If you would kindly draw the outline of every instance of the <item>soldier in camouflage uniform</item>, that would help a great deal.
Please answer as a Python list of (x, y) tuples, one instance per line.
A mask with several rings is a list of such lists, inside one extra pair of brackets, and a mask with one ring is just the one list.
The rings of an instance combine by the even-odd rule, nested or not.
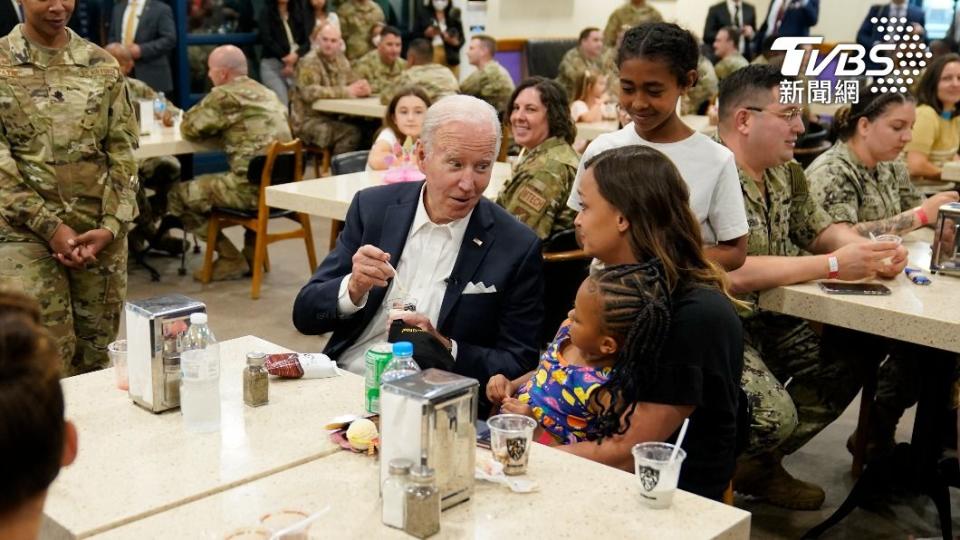
[[(512, 178), (506, 182), (498, 196), (496, 202), (536, 232), (543, 241), (556, 233), (573, 229), (576, 212), (565, 205), (573, 184), (580, 158), (571, 145), (576, 136), (576, 129), (569, 115), (569, 107), (562, 88), (554, 81), (541, 77), (533, 77), (523, 81), (510, 98), (508, 106), (511, 129), (517, 144), (523, 148), (523, 156), (514, 164)], [(544, 112), (530, 114), (529, 108)]]
[[(264, 154), (273, 141), (285, 142), (291, 140), (287, 119), (286, 110), (273, 91), (248, 77), (246, 59), (240, 49), (230, 44), (216, 48), (208, 59), (210, 76), (215, 88), (197, 104), (184, 114), (181, 124), (181, 132), (186, 139), (221, 138), (230, 168), (227, 172), (202, 175), (192, 181), (179, 183), (170, 193), (168, 203), (170, 214), (179, 217), (187, 229), (209, 242), (214, 242), (219, 256), (214, 265), (213, 280), (235, 279), (243, 276), (249, 269), (248, 263), (238, 250), (222, 233), (215, 239), (207, 238), (207, 215), (214, 206), (253, 210), (258, 203), (258, 186), (249, 183), (246, 176), (249, 163), (256, 156)], [(193, 276), (199, 281), (201, 276), (199, 269)]]
[(338, 8), (337, 13), (343, 35), (346, 36), (346, 57), (352, 61), (360, 58), (373, 48), (371, 41), (371, 30), (378, 23), (385, 23), (385, 17), (382, 9), (373, 0), (350, 0), (345, 2)]
[(370, 87), (366, 80), (359, 78), (352, 70), (348, 61), (339, 50), (340, 30), (332, 25), (325, 25), (320, 32), (320, 47), (311, 51), (298, 62), (295, 75), (295, 86), (290, 90), (291, 113), (291, 124), (294, 135), (309, 144), (330, 149), (334, 155), (358, 149), (361, 137), (361, 131), (356, 125), (340, 120), (338, 116), (319, 112), (313, 109), (313, 103), (320, 99), (365, 97), (370, 95)]
[(436, 103), (440, 98), (459, 93), (459, 84), (450, 69), (446, 67), (433, 62), (433, 50), (430, 42), (421, 38), (412, 40), (408, 49), (407, 69), (381, 92), (380, 97), (381, 104), (388, 105), (397, 90), (410, 86), (418, 87), (426, 92), (432, 103)]
[(602, 55), (603, 51), (603, 44), (599, 29), (595, 28), (587, 28), (580, 32), (578, 46), (570, 50), (564, 55), (558, 68), (558, 74), (556, 80), (566, 92), (568, 100), (574, 100), (577, 92), (577, 84), (587, 70), (597, 73), (604, 72)]
[[(818, 157), (807, 169), (812, 197), (823, 207), (835, 222), (849, 223), (862, 235), (894, 234), (902, 236), (923, 226), (925, 219), (935, 222), (941, 205), (957, 201), (959, 195), (954, 191), (940, 193), (925, 200), (911, 180), (905, 163), (898, 159), (902, 146), (909, 138), (909, 131), (915, 117), (913, 99), (907, 95), (873, 93), (864, 89), (857, 104), (839, 110), (834, 119), (834, 128), (839, 140), (832, 148)], [(868, 446), (869, 453), (893, 449), (896, 426), (904, 410), (916, 402), (920, 385), (916, 360), (922, 358), (926, 363), (934, 357), (956, 362), (956, 355), (919, 345), (889, 340), (890, 359), (880, 367), (875, 401), (872, 405)], [(862, 118), (871, 125), (883, 121), (885, 125), (901, 125), (901, 133), (891, 131), (892, 137), (876, 130), (861, 134), (857, 126)], [(847, 444), (852, 448), (853, 434)], [(875, 163), (871, 168), (866, 162)]]
[(707, 103), (715, 97), (718, 92), (719, 82), (712, 63), (704, 56), (700, 55), (697, 66), (698, 76), (696, 84), (689, 89), (681, 102), (681, 113), (685, 115), (694, 114), (699, 114), (701, 110), (705, 111)]
[(116, 61), (102, 49), (82, 39), (76, 33), (46, 21), (50, 15), (68, 20), (73, 3), (24, 1), (25, 21), (0, 40), (0, 221), (0, 286), (27, 293), (40, 302), (43, 323), (57, 342), (65, 376), (101, 369), (107, 364), (106, 346), (116, 338), (126, 293), (127, 231), (137, 212), (135, 197), (137, 187), (136, 166), (132, 153), (138, 142), (138, 129), (124, 80)]
[(747, 59), (741, 55), (738, 46), (740, 38), (740, 33), (736, 28), (730, 27), (723, 27), (717, 33), (712, 46), (715, 54), (719, 60), (714, 67), (717, 77), (721, 81), (735, 71), (749, 65)]
[(393, 27), (388, 26), (383, 29), (377, 49), (367, 53), (354, 63), (354, 71), (358, 77), (364, 79), (368, 82), (372, 94), (379, 94), (393, 81), (397, 79), (406, 67), (406, 61), (400, 57), (402, 46), (402, 39), (399, 30)]
[[(128, 235), (128, 245), (134, 253), (147, 249), (147, 242), (154, 238), (158, 230), (158, 219), (166, 213), (166, 198), (170, 188), (180, 180), (181, 168), (180, 163), (174, 156), (160, 156), (138, 160), (139, 185), (137, 192), (137, 202), (139, 214), (135, 221), (136, 226)], [(158, 93), (145, 83), (129, 76), (134, 66), (133, 58), (125, 47), (118, 43), (111, 43), (103, 48), (117, 60), (124, 75), (130, 98), (135, 107), (138, 102), (156, 100)], [(169, 236), (158, 239), (151, 247), (176, 254), (183, 250), (183, 242)], [(180, 110), (164, 97), (166, 108), (165, 121), (173, 122), (172, 117), (178, 114)], [(148, 186), (156, 192), (153, 205), (147, 195)]]
[[(803, 132), (799, 108), (779, 102), (779, 84), (783, 78), (778, 69), (768, 66), (750, 66), (731, 75), (721, 86), (719, 138), (734, 153), (739, 170), (749, 228), (747, 262), (729, 275), (733, 288), (747, 294), (742, 298), (755, 304), (761, 290), (823, 278), (858, 279), (876, 274), (892, 277), (905, 265), (905, 251), (890, 243), (869, 243), (847, 226), (834, 224), (827, 213), (811, 198), (803, 171), (792, 159), (793, 146), (788, 142)], [(745, 364), (743, 386), (753, 411), (750, 457), (739, 464), (734, 484), (739, 492), (764, 498), (776, 505), (794, 509), (816, 509), (824, 502), (824, 492), (820, 487), (794, 478), (781, 465), (782, 456), (796, 451), (842, 413), (859, 391), (867, 370), (874, 369), (882, 357), (873, 339), (859, 332), (827, 326), (820, 337), (805, 320), (757, 309), (742, 315), (745, 338)], [(791, 380), (788, 391), (796, 412), (796, 429), (771, 429), (764, 417), (789, 421), (793, 414), (779, 381)], [(895, 267), (883, 266), (882, 259), (889, 256), (895, 260)], [(801, 248), (819, 255), (801, 256)]]
[(492, 37), (484, 35), (476, 35), (471, 38), (467, 53), (470, 64), (476, 66), (477, 70), (467, 77), (460, 86), (460, 93), (474, 96), (491, 104), (502, 117), (506, 109), (509, 98), (514, 89), (514, 84), (512, 78), (505, 68), (493, 59), (496, 49), (496, 42)]
[(629, 28), (648, 22), (662, 22), (663, 18), (659, 11), (650, 6), (646, 5), (646, 0), (629, 0), (629, 2), (614, 11), (609, 17), (603, 33), (603, 42), (608, 47), (614, 47), (616, 43), (617, 34), (620, 29), (625, 26)]

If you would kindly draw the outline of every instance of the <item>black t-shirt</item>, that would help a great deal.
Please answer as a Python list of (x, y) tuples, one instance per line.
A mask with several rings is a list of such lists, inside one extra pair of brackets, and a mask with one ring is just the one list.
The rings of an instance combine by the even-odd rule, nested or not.
[[(654, 382), (645, 389), (639, 401), (643, 402), (695, 406), (682, 447), (688, 454), (681, 468), (679, 488), (716, 500), (720, 499), (733, 473), (735, 457), (738, 400), (743, 359), (743, 332), (741, 323), (731, 302), (719, 291), (712, 288), (694, 287), (676, 291), (673, 298), (671, 331), (660, 358), (660, 365)], [(674, 442), (678, 433), (674, 433), (667, 442)]]

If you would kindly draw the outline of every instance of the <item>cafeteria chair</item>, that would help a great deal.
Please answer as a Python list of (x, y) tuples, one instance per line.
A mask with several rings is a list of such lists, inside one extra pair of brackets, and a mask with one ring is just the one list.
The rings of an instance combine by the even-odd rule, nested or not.
[(330, 171), (331, 159), (331, 152), (330, 148), (324, 148), (316, 145), (304, 144), (303, 146), (303, 150), (309, 160), (312, 157), (314, 168), (314, 178), (320, 178), (324, 172)]
[(535, 76), (541, 76), (551, 79), (557, 78), (559, 66), (565, 54), (578, 45), (578, 40), (574, 38), (563, 38), (559, 39), (529, 39), (523, 49), (521, 66), (523, 78)]
[(569, 311), (573, 306), (577, 291), (580, 285), (589, 273), (591, 258), (578, 246), (574, 229), (570, 229), (554, 233), (544, 243), (543, 255), (544, 295), (544, 316), (538, 342), (544, 347), (552, 341), (560, 325), (567, 317)]
[[(330, 161), (330, 170), (332, 176), (356, 173), (365, 171), (369, 154), (369, 150), (359, 150), (340, 154), (333, 157)], [(342, 221), (336, 220), (332, 220), (329, 241), (329, 249), (332, 251), (336, 245), (336, 240), (344, 225)]]
[[(251, 293), (251, 299), (258, 299), (264, 270), (269, 272), (268, 245), (277, 241), (302, 238), (305, 243), (310, 273), (317, 268), (316, 256), (309, 215), (282, 209), (272, 209), (266, 206), (265, 190), (272, 185), (301, 181), (303, 174), (303, 146), (300, 140), (296, 139), (288, 143), (272, 142), (265, 156), (256, 156), (250, 163), (247, 175), (248, 182), (259, 185), (259, 200), (256, 210), (244, 210), (231, 208), (215, 207), (209, 219), (208, 238), (202, 274), (202, 283), (209, 283), (212, 276), (213, 264), (214, 241), (221, 229), (229, 226), (240, 225), (255, 233), (255, 249), (252, 270), (253, 275)], [(270, 219), (283, 217), (300, 223), (300, 227), (294, 230), (280, 233), (267, 233), (267, 227)]]

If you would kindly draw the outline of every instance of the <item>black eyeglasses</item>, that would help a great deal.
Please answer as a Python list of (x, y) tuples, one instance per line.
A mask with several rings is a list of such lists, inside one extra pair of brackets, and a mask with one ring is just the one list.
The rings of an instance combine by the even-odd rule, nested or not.
[(745, 109), (755, 112), (772, 114), (781, 118), (785, 121), (789, 123), (800, 117), (803, 113), (803, 109), (796, 107), (792, 108), (785, 112), (775, 112), (756, 107), (747, 106)]

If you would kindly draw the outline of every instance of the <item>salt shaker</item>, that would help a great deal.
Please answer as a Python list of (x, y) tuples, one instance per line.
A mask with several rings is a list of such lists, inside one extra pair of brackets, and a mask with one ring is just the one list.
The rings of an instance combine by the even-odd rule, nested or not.
[(389, 476), (384, 480), (381, 491), (382, 497), (382, 522), (386, 525), (400, 529), (404, 529), (404, 506), (405, 492), (408, 476), (413, 463), (409, 460), (400, 458), (391, 460), (388, 465)]
[(246, 359), (247, 366), (244, 370), (243, 375), (243, 392), (245, 405), (257, 407), (268, 403), (269, 383), (268, 374), (264, 367), (266, 358), (266, 354), (262, 352), (252, 352), (247, 354)]
[(436, 484), (434, 469), (421, 465), (411, 468), (404, 499), (404, 532), (418, 538), (426, 538), (439, 532), (441, 505), (440, 494)]

